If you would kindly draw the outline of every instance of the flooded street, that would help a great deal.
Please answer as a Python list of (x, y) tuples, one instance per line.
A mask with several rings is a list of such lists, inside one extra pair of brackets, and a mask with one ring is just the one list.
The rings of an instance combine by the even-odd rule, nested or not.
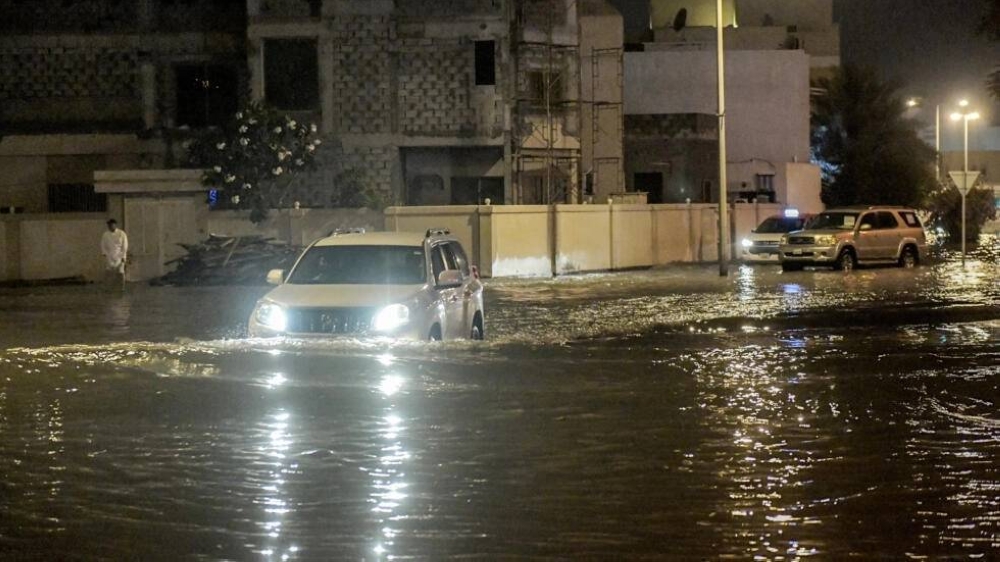
[(777, 266), (735, 267), (722, 279), (714, 266), (678, 266), (660, 270), (535, 280), (497, 280), (488, 282), (487, 341), (434, 343), (250, 340), (243, 338), (245, 319), (263, 288), (130, 287), (125, 295), (108, 294), (92, 286), (0, 290), (0, 557), (39, 559), (382, 560), (395, 559), (676, 559), (685, 560), (996, 559), (1000, 554), (1000, 245), (979, 247), (963, 269), (953, 252), (911, 271), (892, 268), (782, 273)]

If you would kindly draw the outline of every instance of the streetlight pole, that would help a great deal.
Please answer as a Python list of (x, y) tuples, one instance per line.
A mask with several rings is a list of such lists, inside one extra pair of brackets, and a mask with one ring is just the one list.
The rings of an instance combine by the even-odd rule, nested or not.
[(724, 52), (723, 5), (722, 0), (716, 0), (717, 46), (718, 120), (719, 183), (719, 229), (718, 233), (719, 243), (719, 276), (728, 276), (729, 248), (730, 250), (726, 162), (725, 95), (724, 64)]
[(971, 189), (973, 181), (970, 181), (968, 158), (969, 154), (968, 143), (968, 137), (969, 121), (980, 118), (978, 112), (968, 110), (969, 101), (963, 99), (959, 102), (959, 106), (964, 109), (958, 112), (952, 113), (951, 118), (956, 121), (963, 120), (963, 160), (962, 185), (958, 186), (957, 180), (955, 182), (960, 191), (962, 199), (961, 231), (962, 263), (965, 267), (966, 255), (966, 198), (967, 192)]

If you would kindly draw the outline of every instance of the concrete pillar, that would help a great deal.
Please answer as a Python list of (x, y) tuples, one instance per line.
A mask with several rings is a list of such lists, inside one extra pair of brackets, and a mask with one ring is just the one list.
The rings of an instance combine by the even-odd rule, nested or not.
[(263, 39), (259, 37), (248, 37), (248, 65), (250, 73), (250, 82), (251, 98), (254, 100), (260, 100), (264, 98), (264, 82)]
[(159, 117), (157, 107), (157, 92), (156, 65), (151, 61), (145, 60), (140, 63), (140, 79), (142, 95), (143, 113), (143, 117), (144, 127), (148, 130), (158, 127), (159, 123)]
[(319, 38), (318, 51), (318, 58), (321, 113), (321, 133), (326, 134), (331, 134), (335, 132), (334, 105), (334, 51), (335, 47), (333, 38), (328, 36)]

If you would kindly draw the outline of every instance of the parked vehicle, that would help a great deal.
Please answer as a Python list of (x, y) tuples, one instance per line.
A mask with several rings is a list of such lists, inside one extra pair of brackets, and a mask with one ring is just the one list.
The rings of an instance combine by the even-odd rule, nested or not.
[(800, 215), (796, 209), (786, 209), (783, 214), (771, 216), (762, 221), (748, 236), (741, 241), (742, 250), (741, 259), (748, 263), (776, 263), (780, 261), (778, 249), (783, 235), (789, 232), (802, 229), (806, 221), (812, 215)]
[(852, 207), (828, 210), (812, 218), (801, 231), (792, 232), (783, 236), (780, 245), (780, 257), (782, 269), (786, 271), (799, 270), (806, 266), (829, 266), (846, 271), (851, 271), (859, 264), (896, 263), (903, 267), (915, 267), (926, 254), (927, 244), (924, 229), (915, 211), (904, 207), (871, 206), (867, 207)]
[(286, 276), (283, 270), (271, 270), (267, 281), (278, 285), (258, 302), (249, 320), (248, 333), (254, 337), (286, 335), (303, 336), (353, 335), (435, 340), (464, 338), (483, 339), (485, 335), (485, 317), (482, 286), (476, 267), (470, 264), (460, 242), (445, 229), (432, 229), (424, 233), (355, 232), (334, 234), (313, 243), (304, 251)]

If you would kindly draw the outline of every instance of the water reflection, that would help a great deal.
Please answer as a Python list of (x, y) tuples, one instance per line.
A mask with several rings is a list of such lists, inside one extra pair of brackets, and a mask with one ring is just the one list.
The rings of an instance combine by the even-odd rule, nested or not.
[(258, 449), (266, 472), (255, 503), (263, 507), (263, 520), (259, 525), (267, 539), (262, 547), (257, 548), (253, 551), (273, 560), (288, 560), (298, 552), (298, 547), (283, 539), (283, 529), (286, 517), (291, 510), (290, 500), (285, 489), (287, 476), (297, 473), (298, 464), (289, 459), (287, 454), (292, 444), (291, 434), (289, 430), (291, 414), (283, 408), (277, 408), (263, 420), (261, 434), (261, 444)]
[[(378, 435), (381, 441), (378, 464), (369, 471), (373, 490), (370, 501), (373, 505), (372, 512), (375, 516), (378, 529), (377, 535), (373, 540), (372, 552), (378, 557), (390, 560), (397, 557), (393, 552), (400, 530), (397, 525), (400, 519), (404, 502), (409, 496), (409, 484), (406, 480), (405, 465), (411, 454), (405, 449), (402, 436), (406, 429), (398, 399), (406, 381), (401, 375), (389, 372), (382, 377), (377, 387), (384, 404)], [(380, 363), (385, 366), (391, 366), (393, 362), (390, 356), (381, 356)]]

